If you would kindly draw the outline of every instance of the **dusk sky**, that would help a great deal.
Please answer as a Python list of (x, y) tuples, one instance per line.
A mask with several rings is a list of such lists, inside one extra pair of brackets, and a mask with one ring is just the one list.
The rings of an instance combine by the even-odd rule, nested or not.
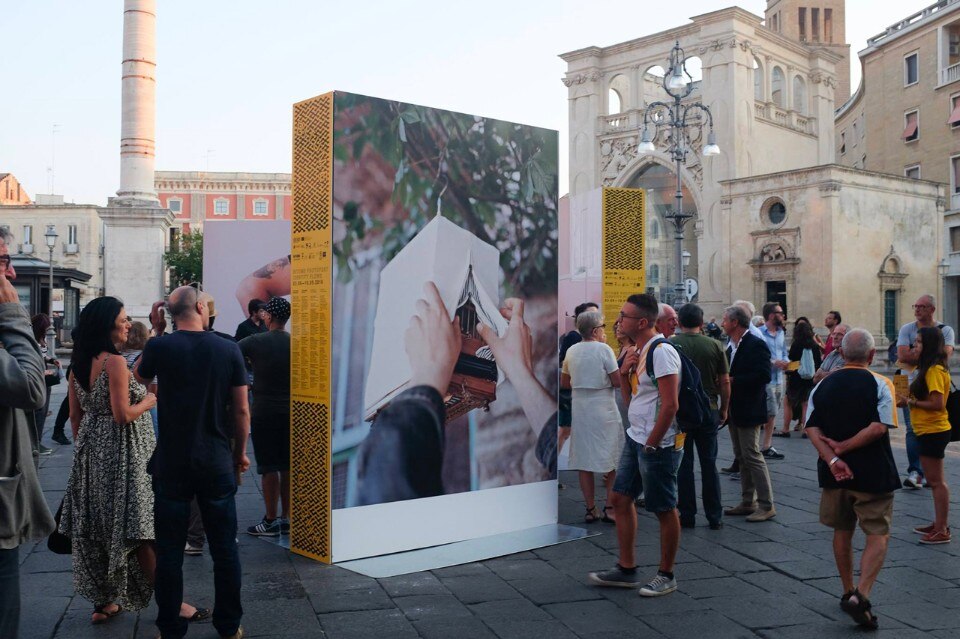
[[(591, 1), (449, 3), (445, 2), (367, 2), (216, 0), (158, 0), (157, 170), (290, 172), (291, 104), (336, 89), (540, 126), (560, 130), (560, 193), (567, 192), (567, 89), (561, 82), (566, 66), (557, 54), (593, 45), (610, 45), (685, 24), (691, 16), (718, 10), (729, 3), (701, 0), (672, 3)], [(52, 164), (55, 190), (70, 202), (101, 204), (119, 188), (120, 74), (123, 7), (122, 1), (15, 0), (5, 3), (0, 53), (4, 71), (0, 99), (0, 172), (13, 172), (31, 195), (50, 192)], [(855, 52), (865, 48), (867, 39), (931, 2), (878, 3), (870, 0), (847, 0), (846, 24), (853, 55), (852, 88), (856, 88), (860, 74)], [(738, 5), (761, 16), (766, 3), (762, 0), (743, 0)]]

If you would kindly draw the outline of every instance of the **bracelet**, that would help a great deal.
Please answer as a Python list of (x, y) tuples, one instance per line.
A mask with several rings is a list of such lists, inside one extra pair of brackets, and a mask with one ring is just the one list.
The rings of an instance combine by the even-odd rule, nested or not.
[(835, 456), (828, 462), (828, 466), (832, 467), (836, 462), (840, 460), (841, 459), (837, 456)]

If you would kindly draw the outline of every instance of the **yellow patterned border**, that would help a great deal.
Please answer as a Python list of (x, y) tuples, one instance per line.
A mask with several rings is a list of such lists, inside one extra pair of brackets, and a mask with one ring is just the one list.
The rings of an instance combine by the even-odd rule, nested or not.
[(633, 294), (645, 292), (645, 222), (644, 218), (645, 202), (645, 191), (641, 189), (617, 188), (603, 188), (602, 194), (602, 307), (605, 317), (607, 340), (611, 346), (615, 346), (614, 323), (626, 298)]
[(334, 92), (294, 104), (293, 139), (293, 202), (291, 268), (291, 291), (294, 304), (291, 323), (291, 551), (325, 562), (331, 563), (331, 447), (332, 441), (330, 383), (331, 367), (332, 223), (333, 126)]

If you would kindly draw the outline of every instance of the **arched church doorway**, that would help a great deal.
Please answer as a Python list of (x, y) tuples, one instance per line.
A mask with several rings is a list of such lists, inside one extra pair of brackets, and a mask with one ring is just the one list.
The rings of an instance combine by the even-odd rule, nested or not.
[[(659, 281), (654, 282), (648, 277), (647, 288), (662, 300), (669, 299), (672, 289), (678, 278), (675, 266), (675, 227), (667, 217), (672, 213), (676, 203), (676, 175), (673, 169), (657, 163), (651, 163), (642, 167), (624, 186), (631, 188), (641, 188), (646, 190), (646, 204), (645, 265), (648, 273), (657, 272)], [(698, 278), (698, 262), (697, 243), (693, 227), (695, 221), (691, 219), (684, 228), (683, 250), (691, 253), (689, 264), (685, 269), (685, 277)], [(682, 212), (695, 215), (697, 211), (694, 198), (686, 184), (682, 182)]]

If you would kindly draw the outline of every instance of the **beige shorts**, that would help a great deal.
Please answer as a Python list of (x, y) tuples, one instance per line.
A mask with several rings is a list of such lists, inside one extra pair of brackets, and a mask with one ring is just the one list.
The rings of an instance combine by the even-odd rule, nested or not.
[(822, 492), (820, 507), (820, 522), (837, 530), (853, 531), (858, 521), (862, 530), (868, 535), (889, 535), (892, 518), (894, 493), (869, 493), (843, 489), (834, 489), (824, 488)]

